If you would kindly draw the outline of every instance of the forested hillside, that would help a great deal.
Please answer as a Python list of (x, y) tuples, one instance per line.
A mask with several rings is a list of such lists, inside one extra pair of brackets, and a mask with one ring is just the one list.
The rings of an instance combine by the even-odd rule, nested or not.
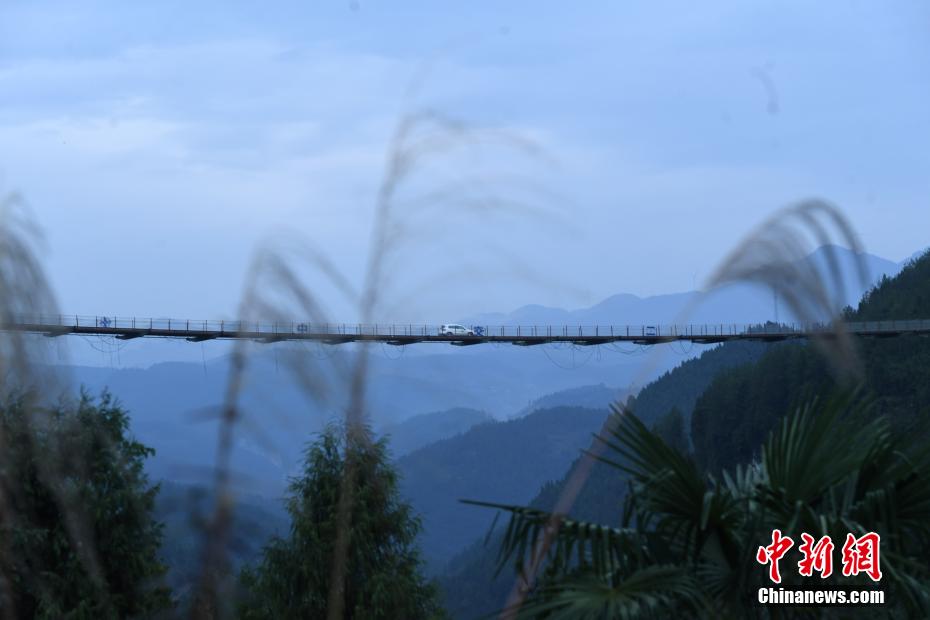
[[(740, 463), (744, 463), (756, 456), (752, 451), (791, 407), (815, 395), (827, 395), (837, 387), (837, 381), (826, 358), (814, 347), (803, 344), (785, 344), (774, 347), (756, 362), (720, 374), (697, 402), (692, 420), (691, 432), (696, 458), (705, 469), (712, 472)], [(928, 429), (927, 419), (930, 414), (930, 340), (920, 336), (901, 336), (890, 338), (859, 339), (855, 342), (864, 367), (863, 388), (864, 397), (874, 399), (874, 414), (888, 416), (895, 433), (925, 435)], [(930, 319), (930, 252), (910, 263), (894, 278), (885, 278), (865, 296), (857, 309), (846, 314), (851, 321)]]
[(519, 501), (529, 501), (544, 482), (560, 477), (582, 448), (588, 444), (591, 434), (600, 428), (607, 416), (608, 411), (566, 407), (538, 410), (518, 420), (481, 424), (460, 435), (431, 444), (399, 459), (396, 464), (401, 477), (401, 493), (423, 517), (423, 527), (420, 543), (427, 564), (434, 573), (471, 541), (485, 532), (494, 517), (487, 511), (459, 503), (462, 498), (504, 501), (517, 497)]
[[(166, 582), (171, 588), (182, 610), (186, 608), (192, 590), (196, 585), (202, 569), (205, 529), (214, 498), (207, 488), (162, 481), (155, 505), (155, 518), (164, 525), (163, 540), (159, 555), (168, 567)], [(253, 562), (272, 535), (286, 533), (290, 524), (282, 501), (245, 495), (237, 497), (227, 550), (232, 568), (237, 571), (243, 565)]]
[[(662, 435), (690, 435), (696, 460), (706, 472), (712, 473), (755, 458), (759, 446), (781, 417), (796, 405), (813, 397), (826, 398), (838, 384), (830, 366), (818, 348), (805, 343), (793, 342), (772, 345), (757, 343), (730, 343), (683, 364), (646, 387), (631, 404), (634, 414)], [(856, 345), (864, 366), (863, 396), (874, 401), (873, 415), (886, 414), (892, 424), (892, 431), (900, 435), (926, 434), (930, 412), (930, 340), (917, 336), (859, 340)], [(499, 609), (513, 583), (513, 570), (507, 565), (497, 578), (493, 578), (501, 536), (497, 533), (486, 542), (479, 540), (451, 562), (442, 578), (447, 607), (456, 617), (473, 618)], [(846, 313), (849, 320), (930, 319), (930, 254), (925, 254), (907, 266), (896, 278), (885, 278), (864, 297), (857, 310)], [(616, 469), (597, 464), (570, 514), (578, 519), (611, 525), (618, 523), (626, 481)], [(545, 485), (530, 505), (551, 511), (565, 480)], [(690, 419), (683, 430), (675, 426)]]
[(748, 462), (777, 419), (797, 403), (798, 399), (805, 399), (818, 394), (833, 384), (829, 369), (818, 352), (805, 344), (792, 342), (775, 346), (756, 362), (722, 371), (697, 401), (692, 418), (690, 434), (698, 463), (706, 470), (715, 473), (736, 463)]
[[(637, 414), (651, 425), (656, 423), (676, 408), (687, 421), (699, 396), (722, 370), (743, 365), (758, 359), (770, 345), (753, 342), (733, 342), (704, 352), (700, 357), (686, 361), (647, 386), (630, 402)], [(475, 618), (499, 609), (513, 583), (512, 573), (506, 568), (495, 578), (497, 552), (500, 541), (499, 532), (486, 540), (483, 532), (467, 548), (450, 561), (440, 578), (448, 611), (458, 618)], [(626, 482), (614, 469), (598, 464), (593, 467), (591, 474), (571, 512), (576, 518), (603, 523), (619, 522)], [(544, 484), (529, 504), (537, 508), (548, 510), (553, 508), (571, 470), (567, 467), (558, 479)], [(478, 510), (465, 506), (463, 510)]]
[(452, 409), (416, 415), (401, 422), (384, 427), (378, 434), (388, 437), (391, 455), (394, 458), (398, 458), (434, 442), (460, 434), (479, 424), (493, 421), (493, 417), (486, 412), (468, 408), (452, 408)]

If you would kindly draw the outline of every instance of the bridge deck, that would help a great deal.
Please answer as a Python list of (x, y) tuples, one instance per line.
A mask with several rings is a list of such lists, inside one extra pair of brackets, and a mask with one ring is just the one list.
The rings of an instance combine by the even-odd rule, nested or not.
[[(616, 342), (650, 345), (681, 341), (708, 344), (736, 340), (758, 340), (767, 341), (836, 336), (834, 326), (828, 323), (779, 325), (771, 324), (748, 325), (738, 324), (582, 326), (473, 326), (477, 335), (440, 335), (438, 326), (403, 324), (327, 324), (192, 320), (61, 315), (52, 317), (23, 317), (7, 324), (0, 324), (0, 331), (15, 331), (42, 334), (51, 337), (67, 335), (109, 336), (125, 340), (143, 337), (179, 338), (194, 342), (218, 339), (244, 339), (269, 343), (284, 341), (311, 341), (334, 345), (355, 342), (381, 342), (397, 346), (422, 343), (444, 343), (462, 346), (486, 343), (509, 343), (523, 347), (549, 343), (567, 343), (579, 345), (598, 345)], [(844, 329), (855, 335), (866, 337), (886, 337), (908, 334), (930, 335), (930, 320), (847, 322)]]

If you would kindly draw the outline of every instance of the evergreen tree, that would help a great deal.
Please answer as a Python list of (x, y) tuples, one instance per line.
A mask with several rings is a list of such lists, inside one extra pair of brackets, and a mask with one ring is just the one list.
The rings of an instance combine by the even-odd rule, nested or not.
[(369, 432), (350, 434), (348, 440), (341, 429), (330, 426), (306, 449), (303, 474), (290, 483), (287, 508), (292, 520), (288, 538), (275, 537), (265, 548), (263, 557), (256, 567), (243, 569), (241, 581), (247, 593), (239, 611), (244, 618), (324, 618), (326, 614), (337, 528), (337, 509), (347, 460), (352, 459), (356, 466), (344, 600), (345, 618), (429, 618), (442, 616), (435, 587), (424, 579), (420, 571), (420, 558), (414, 543), (421, 524), (409, 505), (399, 498), (398, 477), (389, 462), (385, 440), (371, 441)]
[(2, 443), (0, 466), (0, 616), (30, 618), (119, 618), (151, 615), (172, 605), (168, 589), (160, 585), (166, 569), (157, 557), (162, 535), (161, 525), (152, 519), (157, 486), (150, 485), (142, 464), (155, 451), (128, 437), (129, 416), (106, 392), (96, 402), (84, 393), (76, 405), (63, 404), (46, 409), (36, 408), (24, 394), (10, 397), (0, 405), (0, 436)]

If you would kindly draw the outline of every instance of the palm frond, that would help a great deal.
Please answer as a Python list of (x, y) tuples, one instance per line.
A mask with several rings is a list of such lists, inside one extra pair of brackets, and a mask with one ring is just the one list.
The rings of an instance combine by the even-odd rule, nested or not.
[[(741, 617), (757, 614), (752, 593), (765, 581), (752, 553), (777, 527), (796, 536), (800, 531), (842, 539), (848, 531), (860, 535), (873, 530), (882, 536), (882, 565), (889, 591), (898, 599), (897, 608), (915, 617), (926, 617), (930, 607), (930, 569), (917, 560), (930, 550), (930, 448), (893, 435), (886, 420), (872, 415), (871, 401), (856, 392), (844, 391), (833, 397), (809, 401), (781, 420), (763, 444), (759, 461), (722, 473), (719, 479), (704, 475), (691, 459), (668, 446), (627, 409), (617, 406), (600, 439), (608, 451), (593, 456), (627, 474), (629, 489), (625, 499), (621, 529), (575, 521), (532, 508), (469, 501), (510, 513), (511, 517), (501, 550), (500, 567), (513, 560), (517, 567), (546, 565), (545, 577), (539, 586), (524, 578), (532, 593), (526, 604), (504, 611), (519, 616), (625, 618), (691, 615)], [(545, 558), (528, 558), (544, 535), (554, 542)]]
[(732, 528), (735, 524), (735, 500), (726, 487), (709, 483), (692, 459), (666, 444), (663, 439), (649, 429), (627, 408), (614, 406), (612, 423), (608, 425), (609, 437), (600, 439), (618, 456), (617, 460), (599, 457), (603, 461), (621, 469), (632, 477), (635, 492), (641, 496), (640, 508), (649, 514), (658, 515), (657, 529), (686, 554), (693, 549), (699, 549), (711, 531)]
[(510, 562), (514, 562), (519, 572), (542, 534), (557, 523), (559, 527), (549, 551), (549, 561), (560, 570), (578, 567), (603, 576), (610, 575), (629, 563), (631, 558), (643, 558), (647, 552), (641, 534), (634, 530), (617, 528), (571, 519), (541, 510), (527, 507), (469, 500), (459, 500), (467, 504), (505, 511), (511, 515), (498, 556), (498, 572)]
[[(879, 419), (851, 425), (852, 420), (862, 420), (865, 409), (868, 405), (865, 401), (856, 401), (853, 394), (846, 393), (827, 400), (815, 400), (800, 406), (791, 414), (782, 419), (763, 446), (761, 462), (768, 484), (783, 493), (785, 502), (810, 502), (827, 488), (854, 473), (869, 456), (878, 442), (887, 435), (886, 423)], [(837, 433), (842, 428), (842, 438)]]

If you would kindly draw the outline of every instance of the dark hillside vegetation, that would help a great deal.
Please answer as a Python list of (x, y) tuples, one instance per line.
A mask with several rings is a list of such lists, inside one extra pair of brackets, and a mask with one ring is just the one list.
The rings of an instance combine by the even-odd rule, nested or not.
[[(166, 582), (178, 600), (178, 612), (186, 612), (202, 566), (202, 548), (206, 533), (206, 516), (215, 499), (208, 487), (197, 487), (163, 480), (154, 507), (154, 518), (163, 524), (163, 538), (158, 557), (168, 566)], [(290, 522), (285, 510), (283, 499), (276, 500), (254, 496), (238, 495), (233, 513), (227, 550), (230, 560), (230, 569), (234, 572), (258, 559), (264, 545), (275, 535), (281, 535), (287, 531)]]
[(629, 404), (644, 423), (650, 426), (673, 409), (677, 409), (683, 414), (685, 423), (689, 423), (697, 399), (718, 374), (724, 370), (755, 361), (768, 349), (769, 345), (760, 342), (744, 341), (733, 341), (706, 351), (696, 358), (688, 360), (646, 385)]
[[(691, 432), (696, 460), (711, 473), (749, 461), (759, 455), (753, 451), (787, 411), (816, 394), (827, 394), (839, 387), (828, 362), (815, 348), (804, 344), (785, 344), (772, 348), (756, 362), (720, 374), (697, 402), (691, 424)], [(893, 433), (928, 437), (930, 413), (930, 338), (906, 335), (889, 338), (859, 339), (856, 344), (864, 366), (863, 395), (874, 400), (874, 414), (888, 417)], [(895, 278), (885, 278), (864, 297), (857, 310), (848, 312), (846, 317), (851, 321), (930, 319), (930, 253), (910, 262)]]
[(416, 415), (400, 422), (384, 427), (379, 434), (388, 436), (390, 451), (393, 457), (398, 458), (434, 442), (460, 434), (479, 424), (493, 421), (492, 417), (486, 412), (468, 408), (459, 407), (446, 410)]
[[(721, 372), (740, 367), (759, 359), (769, 348), (769, 344), (747, 341), (736, 341), (705, 351), (700, 357), (688, 360), (644, 387), (636, 396), (628, 400), (627, 404), (647, 426), (654, 427), (667, 423), (669, 414), (677, 412), (686, 431), (689, 427), (693, 409), (700, 396)], [(616, 498), (622, 498), (626, 487), (625, 479), (617, 475), (617, 471), (597, 462), (570, 513), (577, 519), (613, 524), (619, 520), (621, 507)], [(532, 506), (545, 510), (552, 510), (570, 474), (570, 468), (560, 480), (545, 484), (532, 502)]]
[[(749, 342), (732, 342), (706, 351), (699, 357), (684, 362), (645, 387), (630, 403), (642, 418), (658, 425), (671, 411), (679, 411), (683, 422), (689, 419), (695, 402), (719, 371), (742, 365), (759, 358), (770, 346), (763, 343)], [(486, 530), (472, 538), (471, 544), (449, 562), (440, 577), (447, 610), (456, 618), (475, 618), (499, 610), (513, 582), (513, 574), (505, 569), (497, 577), (497, 555), (501, 539), (500, 530), (486, 539)], [(613, 469), (596, 463), (571, 512), (575, 518), (602, 523), (619, 524), (622, 508), (622, 500), (627, 488), (626, 478)], [(549, 511), (553, 508), (577, 460), (577, 451), (571, 465), (563, 470), (562, 475), (544, 484), (528, 504), (536, 508)], [(590, 443), (590, 435), (584, 444), (585, 449)], [(487, 499), (474, 494), (472, 498)], [(479, 510), (465, 506), (464, 510)]]
[(428, 445), (399, 459), (396, 463), (401, 479), (401, 493), (421, 514), (423, 526), (420, 542), (424, 556), (432, 572), (436, 572), (455, 554), (476, 538), (484, 534), (494, 517), (485, 510), (461, 505), (461, 498), (492, 497), (498, 500), (516, 496), (527, 502), (543, 483), (560, 477), (582, 448), (589, 444), (590, 436), (600, 428), (608, 415), (608, 411), (566, 407), (538, 410), (517, 420), (481, 424), (460, 435)]
[(802, 395), (812, 396), (832, 387), (833, 380), (820, 354), (803, 343), (785, 343), (771, 348), (757, 362), (722, 371), (697, 401), (692, 418), (690, 433), (697, 461), (707, 471), (716, 473), (737, 463), (745, 463), (758, 456), (755, 452), (776, 420), (798, 402)]
[[(563, 519), (545, 554), (542, 570), (520, 612), (527, 617), (584, 618), (618, 617), (775, 618), (871, 618), (875, 608), (844, 609), (842, 615), (829, 608), (785, 607), (774, 612), (758, 603), (760, 588), (776, 583), (809, 589), (813, 583), (860, 590), (880, 588), (886, 595), (882, 615), (894, 618), (922, 618), (930, 615), (930, 572), (925, 561), (930, 546), (930, 447), (918, 438), (890, 433), (887, 417), (873, 415), (869, 404), (852, 392), (839, 392), (832, 396), (821, 396), (790, 411), (766, 438), (752, 467), (734, 467), (718, 478), (706, 475), (691, 458), (674, 449), (639, 421), (633, 412), (617, 406), (606, 436), (614, 467), (630, 476), (630, 487), (623, 519), (617, 526)], [(882, 538), (873, 555), (881, 567), (868, 575), (837, 570), (805, 576), (782, 560), (780, 577), (769, 578), (769, 571), (755, 559), (760, 545), (773, 539), (776, 528), (795, 541), (808, 533), (813, 541), (828, 535), (833, 541)], [(551, 523), (549, 513), (519, 506), (497, 505), (511, 515), (501, 546), (501, 565), (519, 568), (532, 561), (528, 548)]]
[[(760, 343), (728, 343), (687, 362), (645, 387), (629, 405), (638, 418), (668, 441), (677, 433), (669, 411), (679, 410), (696, 459), (704, 472), (720, 472), (759, 457), (761, 444), (784, 416), (814, 397), (824, 398), (838, 387), (830, 365), (816, 348), (803, 343), (764, 344)], [(928, 437), (926, 420), (930, 419), (930, 339), (914, 336), (857, 341), (865, 372), (862, 398), (871, 402), (868, 412), (874, 418), (885, 416), (891, 434), (919, 444)], [(506, 567), (494, 578), (497, 554), (503, 539), (500, 530), (486, 542), (480, 538), (449, 564), (441, 580), (449, 611), (460, 618), (472, 618), (499, 610), (514, 581), (513, 571)], [(908, 264), (895, 278), (883, 278), (847, 316), (847, 320), (930, 319), (930, 254), (925, 254)], [(597, 463), (570, 514), (580, 520), (611, 525), (619, 524), (628, 477), (614, 468)], [(564, 480), (546, 484), (529, 505), (542, 510), (551, 510), (564, 484)]]
[(158, 556), (163, 536), (162, 526), (153, 516), (158, 487), (150, 482), (144, 471), (144, 461), (155, 452), (130, 436), (128, 413), (106, 392), (96, 400), (84, 393), (76, 403), (63, 403), (48, 409), (38, 407), (26, 394), (7, 396), (0, 405), (0, 436), (6, 441), (0, 473), (0, 617), (8, 618), (92, 618), (149, 617), (173, 608), (170, 590), (162, 582), (167, 569)]
[(865, 294), (857, 309), (852, 316), (852, 320), (867, 321), (894, 319), (898, 320), (927, 319), (930, 306), (930, 250), (914, 258), (894, 277), (883, 277), (877, 285)]

